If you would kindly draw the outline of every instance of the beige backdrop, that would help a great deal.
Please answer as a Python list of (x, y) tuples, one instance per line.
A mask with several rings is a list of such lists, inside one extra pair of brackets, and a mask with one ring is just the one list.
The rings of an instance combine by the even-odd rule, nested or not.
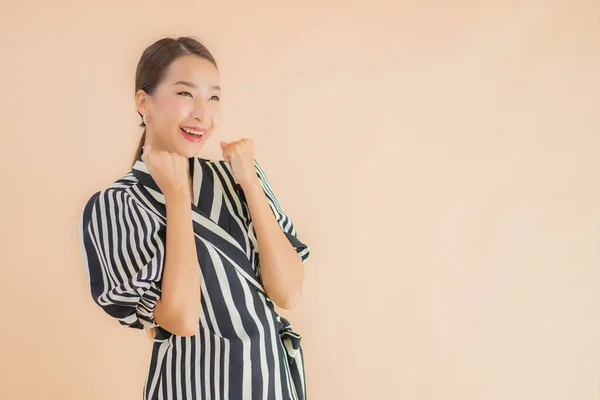
[(4, 2), (1, 13), (1, 162), (0, 399), (139, 399), (150, 355), (150, 343), (142, 331), (124, 329), (92, 303), (78, 244), (78, 216), (88, 197), (128, 170), (140, 132), (133, 94), (135, 66), (144, 47), (163, 36), (195, 35), (213, 50), (222, 70), (223, 123), (204, 155), (219, 157), (218, 138), (254, 137), (260, 161), (303, 239), (311, 245), (304, 298), (297, 308), (285, 313), (304, 336), (309, 399), (599, 400), (600, 396), (600, 160), (600, 4), (597, 0), (371, 1), (102, 1)]

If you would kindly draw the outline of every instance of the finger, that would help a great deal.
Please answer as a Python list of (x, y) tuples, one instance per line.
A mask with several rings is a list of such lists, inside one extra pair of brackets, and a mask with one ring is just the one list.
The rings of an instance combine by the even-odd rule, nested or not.
[(230, 158), (233, 150), (233, 146), (228, 146), (223, 149), (222, 148), (222, 153), (224, 158)]

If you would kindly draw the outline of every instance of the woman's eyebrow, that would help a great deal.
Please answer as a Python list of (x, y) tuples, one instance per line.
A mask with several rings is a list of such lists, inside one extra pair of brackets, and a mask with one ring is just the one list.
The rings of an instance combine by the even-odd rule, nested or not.
[[(179, 84), (183, 85), (196, 89), (197, 87), (196, 85), (190, 82), (186, 81), (178, 81), (174, 83), (174, 85), (178, 85)], [(212, 85), (208, 88), (211, 90), (221, 90), (220, 86)]]

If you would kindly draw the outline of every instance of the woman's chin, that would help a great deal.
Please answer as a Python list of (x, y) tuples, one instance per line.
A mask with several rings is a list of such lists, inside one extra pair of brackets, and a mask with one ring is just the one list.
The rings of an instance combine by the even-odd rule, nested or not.
[(196, 147), (192, 148), (191, 146), (184, 149), (178, 150), (178, 154), (186, 158), (193, 158), (197, 156), (201, 149), (201, 147)]
[(204, 146), (204, 141), (198, 143), (178, 143), (176, 149), (178, 154), (187, 158), (192, 158), (197, 156)]

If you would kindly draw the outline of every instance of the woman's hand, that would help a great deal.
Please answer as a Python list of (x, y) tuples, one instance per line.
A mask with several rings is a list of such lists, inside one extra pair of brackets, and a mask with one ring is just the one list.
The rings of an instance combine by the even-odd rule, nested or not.
[(147, 167), (149, 172), (154, 180), (158, 185), (165, 197), (172, 195), (182, 195), (190, 197), (189, 164), (187, 159), (179, 154), (162, 151), (153, 150), (150, 144), (144, 146), (142, 158)]
[(240, 140), (230, 143), (223, 141), (220, 142), (224, 160), (231, 164), (234, 176), (238, 182), (243, 188), (258, 182), (256, 171), (254, 165), (254, 152), (253, 141), (247, 138), (243, 138)]

